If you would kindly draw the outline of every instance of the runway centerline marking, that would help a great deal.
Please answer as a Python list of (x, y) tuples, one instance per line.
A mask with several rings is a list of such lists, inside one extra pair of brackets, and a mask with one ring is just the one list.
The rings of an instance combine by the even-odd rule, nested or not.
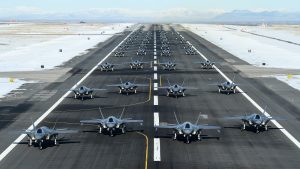
[(154, 112), (154, 127), (157, 126), (159, 126), (159, 113), (158, 112)]
[(152, 67), (154, 68), (154, 71), (157, 71), (157, 66)]
[(158, 75), (156, 74), (158, 73), (154, 73), (154, 80), (157, 80)]
[(157, 91), (158, 89), (158, 83), (154, 83), (154, 91)]
[(161, 161), (160, 146), (160, 138), (154, 138), (154, 148), (153, 146), (154, 150), (154, 154), (153, 158), (155, 158), (152, 160), (157, 161)]
[[(271, 121), (287, 138), (291, 141), (300, 149), (300, 142), (292, 135), (285, 129), (284, 129), (282, 125), (275, 120), (271, 120)], [(255, 107), (263, 114), (266, 116), (272, 116), (260, 106), (247, 94), (239, 87), (238, 86), (236, 87), (239, 92)], [(232, 82), (232, 80), (225, 75), (215, 64), (214, 66), (213, 66), (224, 79), (230, 82)], [(187, 41), (197, 52), (203, 59), (208, 60), (205, 56), (204, 54), (203, 54), (197, 49), (188, 41)]]
[[(57, 107), (72, 91), (70, 91), (74, 89), (79, 85), (98, 68), (99, 65), (103, 62), (128, 38), (135, 31), (138, 26), (136, 26), (136, 28), (128, 35), (110, 52), (95, 66), (83, 77), (67, 92), (57, 101), (41, 116), (33, 123), (36, 127), (40, 123)], [(21, 134), (18, 138), (13, 141), (0, 155), (0, 162), (19, 144), (26, 136), (26, 134)], [(31, 130), (33, 129), (33, 125), (30, 125), (27, 129), (27, 130)]]

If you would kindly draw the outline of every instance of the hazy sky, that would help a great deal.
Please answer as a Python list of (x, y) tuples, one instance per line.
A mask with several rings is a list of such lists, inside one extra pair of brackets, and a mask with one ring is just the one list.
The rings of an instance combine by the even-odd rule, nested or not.
[(195, 18), (200, 19), (208, 19), (222, 13), (234, 10), (268, 11), (295, 12), (300, 12), (300, 0), (150, 0), (90, 0), (12, 0), (0, 0), (0, 18), (11, 18), (40, 16), (40, 15), (47, 16), (73, 17), (92, 18), (96, 16), (99, 16), (115, 18), (125, 17), (130, 18), (143, 18), (170, 19), (174, 20), (182, 18), (191, 19)]

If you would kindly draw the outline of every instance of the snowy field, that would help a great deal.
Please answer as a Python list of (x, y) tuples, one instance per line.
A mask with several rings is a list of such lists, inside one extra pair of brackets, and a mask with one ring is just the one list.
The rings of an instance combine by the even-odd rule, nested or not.
[[(66, 24), (44, 23), (16, 23), (12, 24), (6, 23), (8, 24), (0, 24), (0, 72), (31, 71), (37, 71), (48, 69), (52, 69), (60, 65), (76, 56), (86, 53), (88, 49), (94, 48), (98, 43), (103, 42), (111, 37), (115, 34), (123, 31), (128, 27), (130, 27), (134, 24), (127, 23), (117, 24)], [(0, 87), (0, 97), (19, 87), (27, 81), (18, 80), (17, 78), (14, 82), (9, 82), (9, 77), (5, 78), (1, 78)], [(81, 35), (83, 34), (107, 34), (105, 35)], [(41, 68), (41, 65), (44, 65), (44, 69)]]
[(0, 94), (0, 98), (3, 98), (6, 94), (15, 89), (20, 87), (21, 86), (25, 83), (26, 83), (26, 82), (22, 80), (14, 79), (13, 81), (9, 78), (0, 78), (0, 89), (1, 87)]
[(225, 27), (228, 27), (235, 28), (235, 29), (251, 33), (253, 33), (266, 36), (275, 38), (287, 41), (289, 41), (300, 44), (300, 26), (295, 25), (287, 26), (274, 25), (274, 26), (265, 25), (257, 26), (239, 26), (233, 25), (235, 26), (229, 25)]
[(283, 75), (277, 75), (279, 76), (275, 76), (278, 80), (282, 81), (288, 84), (292, 87), (296, 89), (300, 90), (300, 75), (295, 75), (290, 78), (287, 77), (289, 76)]
[[(133, 24), (118, 24), (102, 25), (70, 24), (52, 25), (44, 24), (28, 24), (0, 25), (0, 72), (17, 71), (30, 71), (41, 70), (41, 65), (45, 65), (45, 69), (52, 69), (56, 66), (60, 65), (65, 62), (78, 55), (86, 53), (86, 50), (92, 48), (97, 44), (106, 40), (115, 34), (123, 31), (127, 26), (131, 26)], [(65, 34), (102, 34), (100, 33), (110, 34), (108, 35), (62, 35)], [(17, 34), (59, 34), (57, 35), (19, 35)], [(62, 52), (58, 51), (62, 48)]]
[[(245, 61), (255, 66), (270, 68), (296, 69), (300, 69), (300, 46), (262, 37), (257, 36), (242, 32), (241, 30), (255, 33), (260, 34), (298, 43), (300, 43), (300, 33), (299, 26), (276, 26), (272, 27), (252, 26), (244, 26), (222, 25), (194, 24), (183, 24), (184, 27), (188, 29), (202, 37), (227, 51)], [(293, 78), (289, 79), (285, 76), (278, 75), (276, 78), (284, 82), (289, 84), (291, 86), (300, 90), (300, 80), (299, 76), (293, 76)], [(230, 28), (235, 28), (236, 30), (228, 29)], [(261, 65), (266, 62), (265, 66)]]

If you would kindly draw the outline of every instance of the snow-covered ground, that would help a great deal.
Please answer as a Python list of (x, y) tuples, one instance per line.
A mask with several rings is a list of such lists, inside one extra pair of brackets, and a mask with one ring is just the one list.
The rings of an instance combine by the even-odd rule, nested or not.
[(288, 84), (289, 85), (294, 88), (300, 90), (300, 75), (295, 75), (289, 78), (288, 77), (287, 75), (279, 75), (274, 77), (278, 78), (277, 79)]
[[(256, 36), (242, 32), (241, 33), (241, 29), (235, 30), (228, 29), (227, 26), (219, 25), (195, 24), (183, 24), (184, 27), (190, 30), (206, 39), (229, 52), (253, 65), (258, 66), (262, 66), (262, 62), (267, 64), (263, 67), (283, 68), (290, 69), (288, 68), (296, 69), (300, 69), (300, 56), (299, 58), (300, 50), (300, 46), (295, 45), (266, 38)], [(300, 36), (297, 36), (297, 38), (291, 39), (291, 41), (298, 38), (300, 41)], [(274, 37), (276, 35), (274, 31), (273, 33)], [(291, 36), (290, 34), (285, 37)], [(252, 52), (248, 52), (249, 49)], [(284, 34), (283, 30), (281, 33)], [(282, 36), (281, 34), (277, 36)]]
[[(81, 26), (68, 28), (69, 25), (64, 25), (66, 32), (59, 32), (62, 34), (66, 33), (87, 34), (99, 34), (103, 32), (110, 35), (59, 35), (54, 35), (54, 37), (51, 35), (40, 36), (34, 35), (32, 36), (28, 35), (8, 37), (2, 35), (0, 39), (0, 44), (2, 44), (2, 48), (6, 48), (6, 51), (1, 50), (0, 57), (0, 72), (15, 71), (26, 71), (41, 70), (41, 65), (45, 65), (45, 69), (51, 69), (69, 60), (75, 56), (80, 55), (85, 53), (87, 49), (91, 49), (100, 42), (102, 42), (113, 36), (112, 34), (118, 33), (123, 31), (127, 26), (131, 26), (133, 24), (111, 24), (105, 26), (93, 27), (87, 30), (85, 26), (79, 27)], [(32, 30), (25, 33), (34, 33), (36, 34), (44, 30)], [(23, 32), (19, 32), (11, 31), (16, 34), (20, 33), (24, 33), (25, 30), (18, 29)], [(28, 41), (23, 41), (21, 37), (31, 39)], [(23, 27), (19, 25), (12, 25), (12, 27), (16, 26), (19, 28)], [(58, 51), (62, 48), (62, 52)]]
[[(134, 24), (129, 23), (115, 24), (82, 24), (50, 23), (24, 23), (4, 24), (6, 23), (0, 25), (0, 72), (29, 71), (40, 71), (38, 70), (52, 69), (76, 56), (86, 53), (88, 49), (94, 48), (98, 43), (103, 42), (113, 36), (113, 34), (119, 33)], [(14, 82), (9, 82), (9, 77), (5, 78), (0, 78), (0, 97), (19, 87), (27, 81), (15, 79)], [(84, 34), (102, 34), (102, 33), (107, 35), (81, 35)], [(41, 65), (44, 65), (44, 69), (41, 68)], [(59, 52), (61, 48), (63, 52)]]
[(27, 82), (22, 80), (17, 79), (13, 79), (13, 80), (9, 78), (0, 78), (0, 98), (4, 97), (6, 94), (15, 89), (20, 87), (21, 86), (25, 83)]
[[(216, 25), (200, 24), (183, 24), (184, 27), (199, 35), (209, 41), (229, 52), (243, 60), (253, 65), (261, 67), (272, 68), (295, 69), (300, 69), (300, 46), (262, 37), (257, 36), (242, 32), (242, 30), (259, 34), (273, 37), (297, 43), (300, 43), (300, 36), (299, 31), (277, 28), (279, 29), (274, 29), (266, 27), (256, 26)], [(296, 75), (289, 79), (286, 75), (277, 75), (276, 78), (288, 84), (294, 88), (300, 90), (300, 76), (296, 76)], [(228, 29), (230, 28), (235, 28), (236, 30)], [(261, 65), (266, 62), (265, 66)], [(251, 52), (247, 51), (251, 49)]]
[(300, 44), (300, 37), (299, 32), (300, 30), (296, 31), (292, 29), (288, 29), (288, 27), (284, 27), (287, 29), (280, 29), (280, 27), (278, 26), (270, 26), (266, 25), (256, 26), (241, 26), (233, 25), (229, 25), (226, 27), (236, 28), (234, 29), (240, 30), (246, 32), (253, 33), (266, 36), (275, 38)]

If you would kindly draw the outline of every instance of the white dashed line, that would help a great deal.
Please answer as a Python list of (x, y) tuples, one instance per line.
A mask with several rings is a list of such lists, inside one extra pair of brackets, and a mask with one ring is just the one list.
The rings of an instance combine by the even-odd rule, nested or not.
[(152, 67), (154, 68), (154, 71), (157, 71), (157, 66)]
[(157, 126), (159, 126), (159, 113), (158, 112), (154, 112), (154, 127)]
[(158, 75), (156, 74), (158, 73), (154, 73), (154, 80), (157, 80)]
[[(300, 149), (300, 142), (292, 135), (285, 129), (284, 129), (282, 125), (275, 120), (271, 120), (272, 123), (278, 128), (279, 128), (282, 133), (291, 141)], [(268, 113), (260, 106), (247, 94), (239, 87), (237, 87), (237, 89), (251, 104), (257, 108), (260, 112), (266, 116), (272, 116)], [(214, 68), (220, 73), (223, 78), (230, 82), (232, 82), (232, 80), (225, 75), (221, 70), (214, 65)], [(208, 60), (204, 55), (189, 42), (188, 42), (197, 52), (203, 59)]]
[[(93, 71), (97, 69), (100, 64), (104, 61), (120, 46), (135, 30), (134, 30), (123, 40), (109, 53), (95, 66), (80, 80), (67, 92), (55, 103), (41, 116), (34, 122), (35, 127), (36, 126), (41, 122), (57, 107), (72, 91), (69, 91), (73, 89), (74, 89), (84, 81)], [(0, 161), (1, 161), (17, 146), (26, 136), (26, 134), (21, 134), (18, 138), (13, 141), (0, 155)], [(27, 129), (28, 130), (32, 130), (34, 126), (30, 125)]]
[(153, 146), (154, 150), (154, 161), (161, 161), (160, 146), (160, 138), (154, 138), (154, 148)]
[(154, 83), (154, 91), (157, 91), (158, 89), (158, 83)]
[(154, 105), (157, 106), (158, 104), (158, 96), (154, 96)]

